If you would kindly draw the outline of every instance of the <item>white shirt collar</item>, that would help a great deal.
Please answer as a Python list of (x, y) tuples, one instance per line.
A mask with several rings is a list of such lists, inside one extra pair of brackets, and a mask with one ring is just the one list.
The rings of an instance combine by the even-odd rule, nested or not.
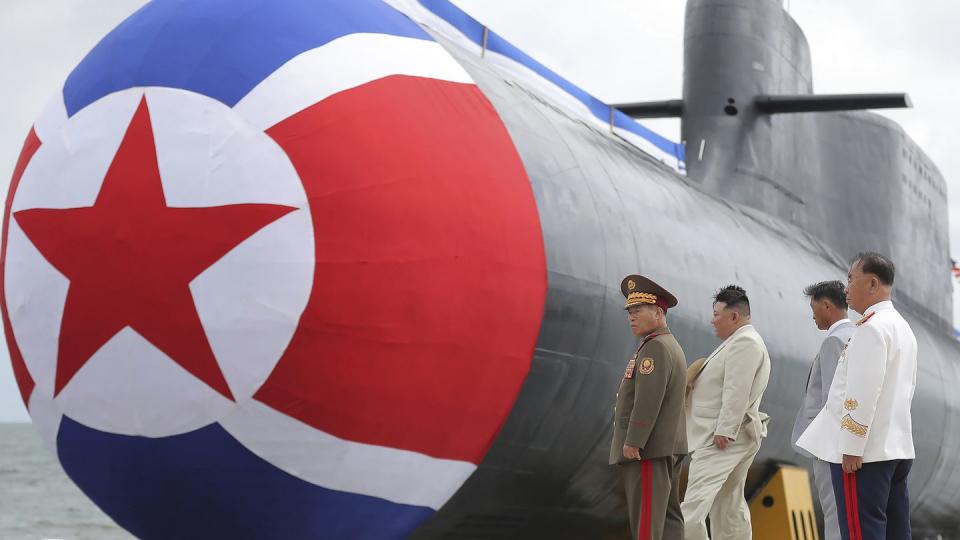
[(832, 335), (835, 330), (840, 326), (846, 323), (852, 322), (847, 318), (842, 319), (837, 321), (830, 326), (827, 332), (828, 336)]

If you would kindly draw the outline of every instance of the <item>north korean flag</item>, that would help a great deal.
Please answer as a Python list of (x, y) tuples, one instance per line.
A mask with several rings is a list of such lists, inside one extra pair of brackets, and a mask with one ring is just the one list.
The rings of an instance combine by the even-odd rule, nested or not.
[(501, 427), (529, 370), (546, 294), (544, 248), (535, 201), (523, 164), (497, 112), (462, 67), (418, 25), (379, 0), (153, 0), (113, 30), (78, 65), (27, 137), (5, 207), (0, 308), (17, 381), (35, 423), (76, 485), (123, 527), (140, 538), (403, 538), (445, 503), (477, 467)]

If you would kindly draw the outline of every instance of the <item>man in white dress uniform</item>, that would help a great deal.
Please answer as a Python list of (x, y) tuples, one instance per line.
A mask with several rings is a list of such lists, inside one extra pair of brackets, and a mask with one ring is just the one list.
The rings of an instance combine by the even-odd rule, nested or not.
[(800, 437), (797, 444), (818, 458), (830, 462), (842, 539), (849, 540), (911, 539), (907, 478), (915, 455), (912, 435), (911, 408), (917, 373), (917, 343), (912, 330), (890, 301), (894, 276), (894, 265), (887, 257), (876, 253), (862, 253), (855, 259), (848, 275), (847, 300), (850, 307), (863, 314), (847, 347), (841, 355), (826, 405)]
[(698, 373), (692, 376), (686, 411), (687, 434), (691, 460), (687, 490), (681, 507), (684, 519), (685, 540), (707, 540), (706, 517), (710, 518), (711, 539), (716, 540), (749, 540), (752, 534), (749, 508), (744, 497), (746, 474), (760, 447), (761, 438), (765, 436), (764, 416), (759, 410), (760, 401), (769, 379), (770, 361), (764, 342), (750, 322), (750, 305), (745, 290), (736, 286), (729, 286), (720, 290), (715, 297), (712, 323), (717, 336), (725, 341), (704, 361)]
[[(845, 287), (840, 281), (824, 281), (807, 287), (804, 292), (810, 299), (810, 305), (815, 323), (820, 330), (826, 330), (827, 334), (812, 364), (808, 377), (803, 403), (796, 418), (791, 439), (794, 445), (811, 421), (825, 407), (840, 355), (856, 327), (847, 317), (847, 305)], [(824, 517), (824, 540), (841, 540), (831, 474), (829, 462), (814, 457), (813, 466), (814, 479)], [(798, 452), (810, 458), (809, 452), (795, 446)]]

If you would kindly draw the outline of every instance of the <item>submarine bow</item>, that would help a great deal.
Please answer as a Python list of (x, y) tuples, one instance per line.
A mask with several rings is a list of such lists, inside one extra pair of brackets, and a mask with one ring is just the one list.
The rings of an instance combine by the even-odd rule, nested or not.
[[(921, 359), (914, 409), (917, 456), (910, 483), (915, 531), (951, 534), (956, 528), (960, 466), (941, 450), (960, 442), (957, 353), (941, 296), (950, 284), (946, 270), (945, 183), (928, 157), (898, 126), (867, 112), (789, 112), (812, 93), (809, 52), (801, 31), (777, 3), (766, 0), (689, 1), (683, 99), (656, 105), (657, 114), (680, 115), (690, 149), (665, 139), (548, 69), (445, 0), (190, 3), (155, 0), (119, 25), (78, 65), (28, 136), (11, 185), (4, 217), (2, 315), (17, 382), (38, 430), (74, 482), (119, 524), (141, 538), (488, 538), (616, 538), (627, 530), (622, 492), (606, 459), (611, 434), (613, 394), (635, 341), (624, 328), (619, 279), (638, 270), (664, 284), (681, 299), (668, 322), (690, 359), (706, 355), (718, 343), (708, 330), (711, 294), (729, 281), (744, 285), (752, 300), (755, 325), (768, 345), (773, 367), (762, 409), (773, 417), (753, 478), (772, 462), (805, 463), (788, 441), (804, 378), (819, 341), (800, 293), (808, 283), (843, 277), (848, 257), (862, 248), (890, 253), (899, 267), (897, 303), (917, 335)], [(850, 203), (867, 185), (880, 186), (872, 196)]]

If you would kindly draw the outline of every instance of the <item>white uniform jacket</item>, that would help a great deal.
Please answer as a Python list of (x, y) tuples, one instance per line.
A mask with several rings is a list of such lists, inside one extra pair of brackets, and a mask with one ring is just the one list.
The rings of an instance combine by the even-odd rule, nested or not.
[(826, 405), (800, 437), (796, 444), (822, 460), (841, 464), (843, 455), (862, 456), (864, 462), (872, 462), (915, 458), (912, 434), (911, 407), (917, 377), (917, 343), (912, 330), (890, 301), (883, 301), (868, 308), (840, 358)]
[(760, 401), (768, 382), (770, 371), (770, 359), (763, 340), (752, 325), (745, 325), (734, 332), (706, 359), (688, 397), (686, 422), (689, 448), (691, 452), (712, 444), (715, 436), (720, 435), (736, 440), (743, 425), (750, 425), (756, 440), (765, 435), (762, 419), (766, 416), (759, 412)]

